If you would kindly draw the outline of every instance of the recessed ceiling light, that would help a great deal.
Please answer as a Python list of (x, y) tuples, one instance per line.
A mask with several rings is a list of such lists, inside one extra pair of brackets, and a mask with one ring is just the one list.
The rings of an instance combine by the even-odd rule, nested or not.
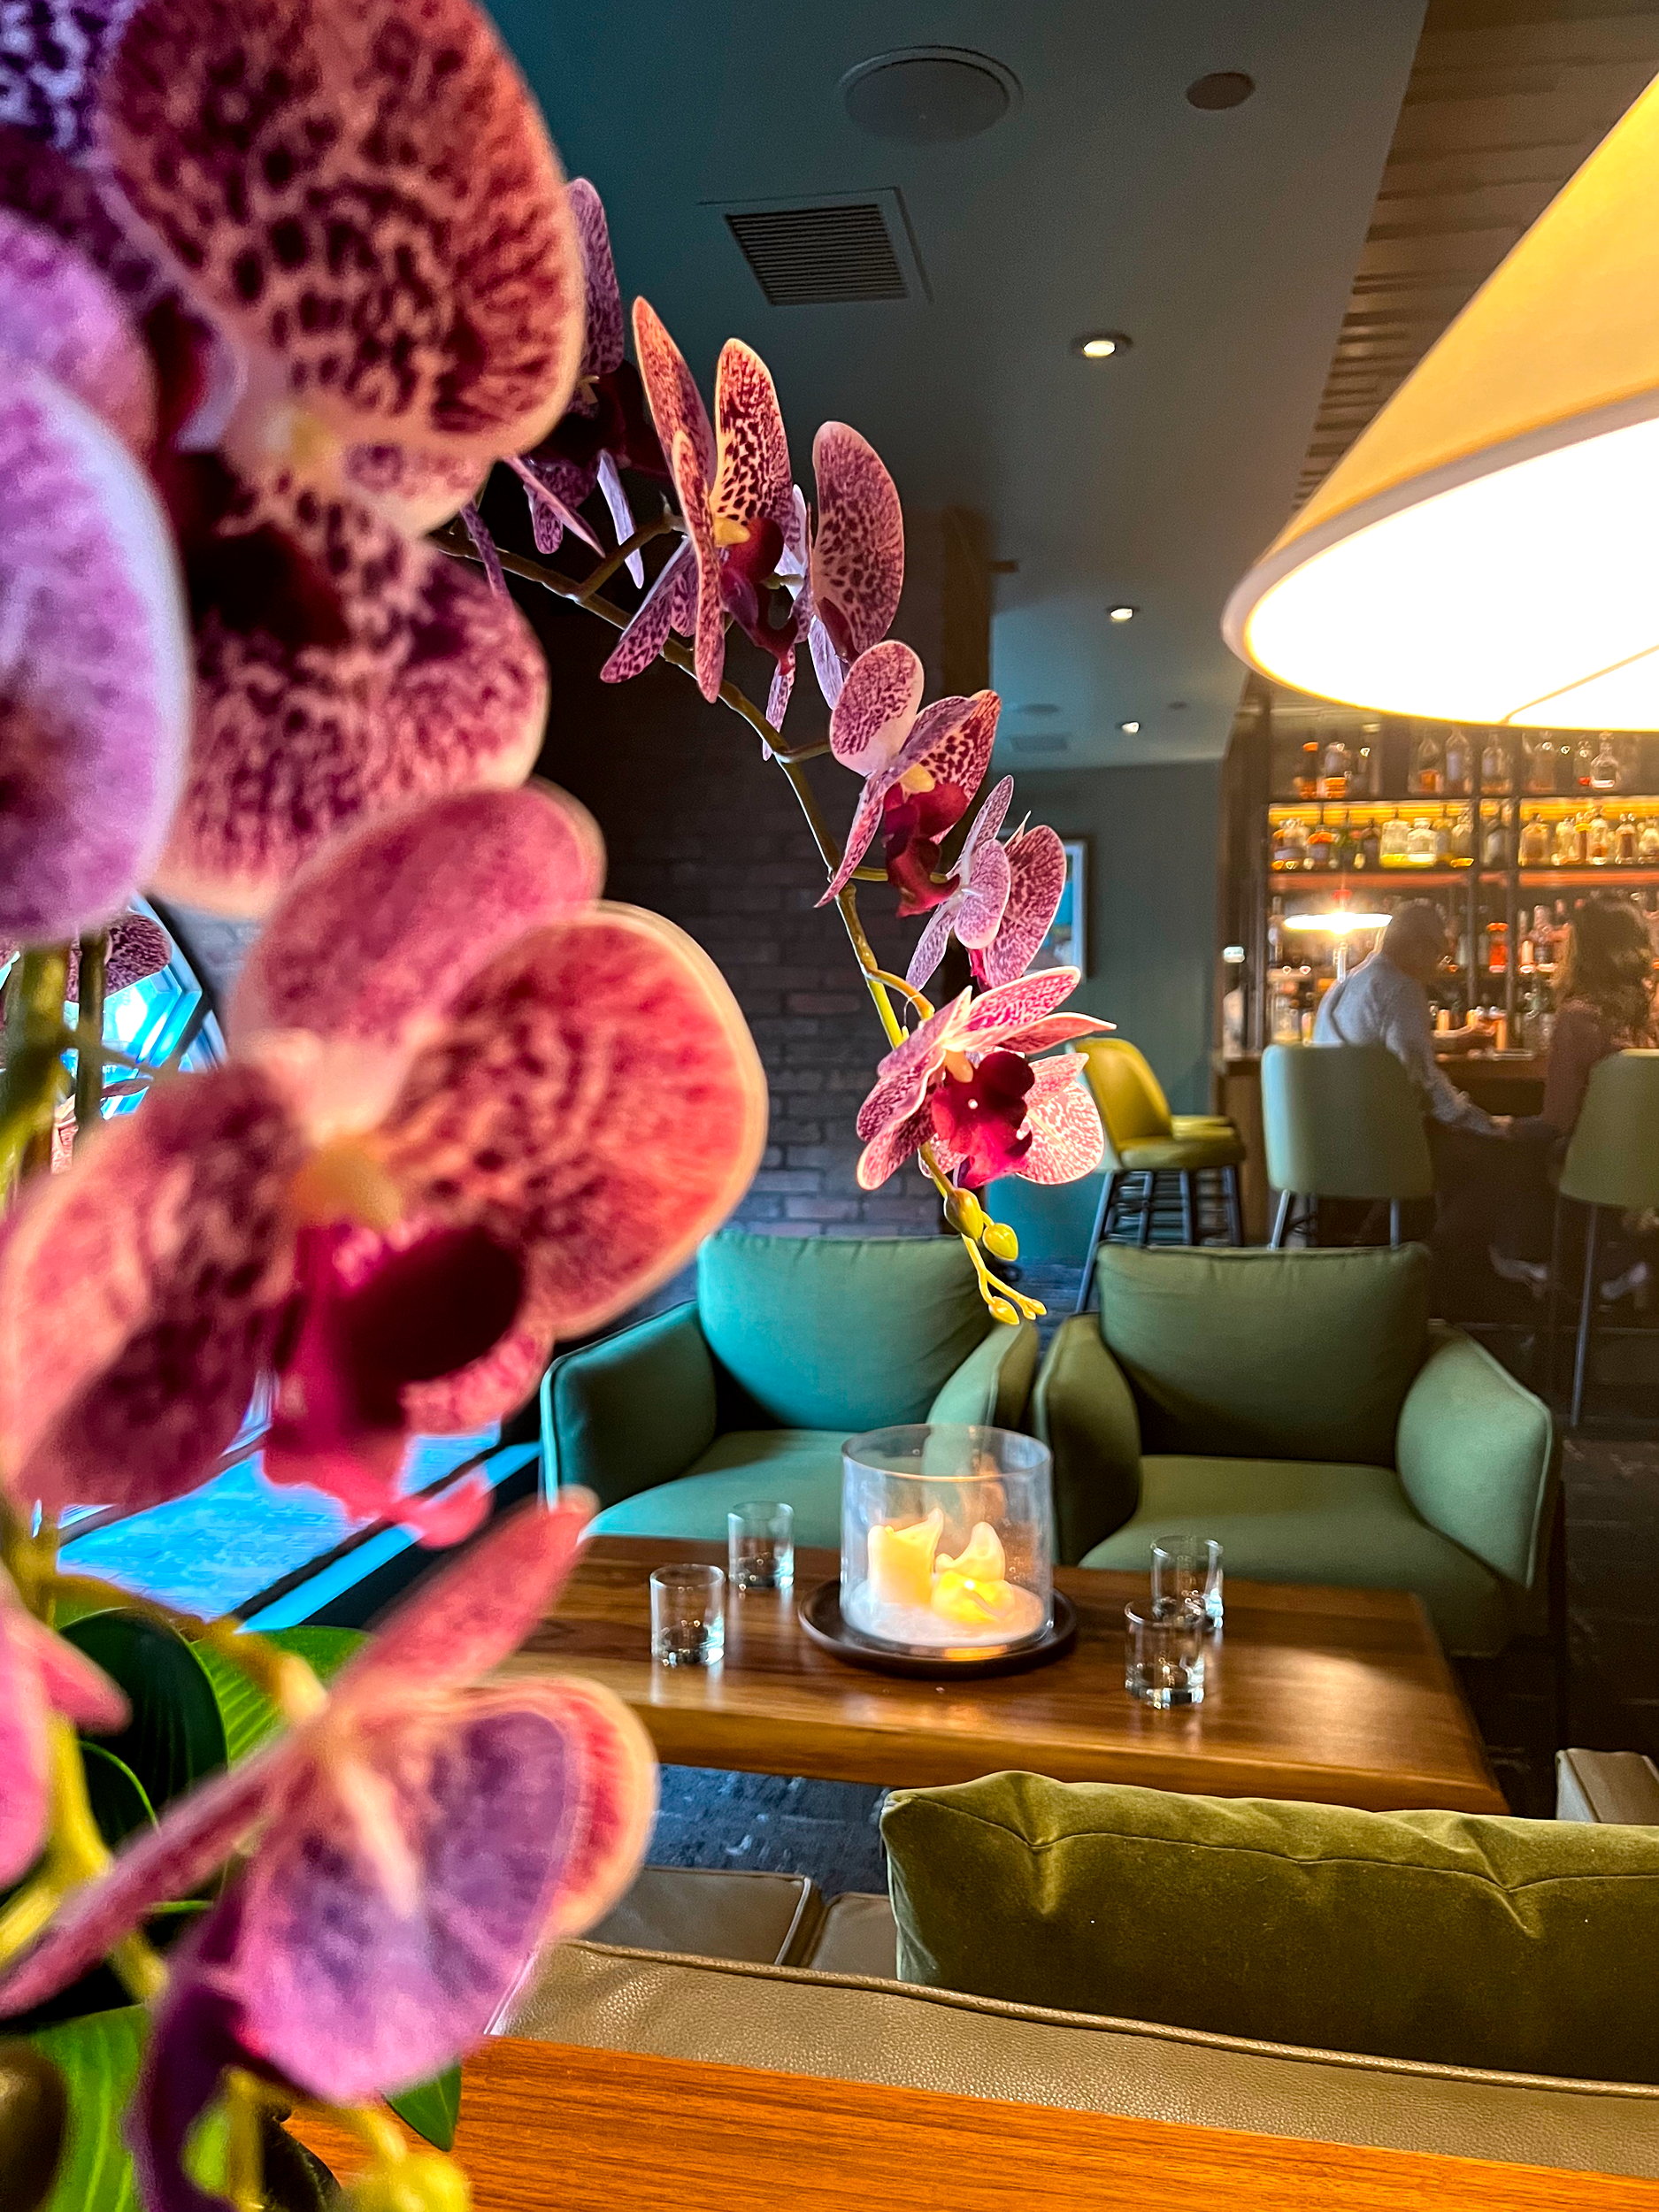
[(1187, 87), (1185, 96), (1189, 104), (1201, 111), (1214, 111), (1234, 108), (1248, 99), (1256, 88), (1253, 79), (1242, 72), (1225, 71), (1204, 74)]
[(1134, 606), (1128, 604), (1118, 604), (1108, 609), (1108, 618), (1114, 623), (1125, 623), (1133, 619), (1138, 611)]
[(1072, 350), (1085, 359), (1094, 360), (1109, 359), (1131, 349), (1133, 341), (1123, 332), (1102, 331), (1081, 334), (1072, 342)]
[(1138, 733), (1141, 728), (1141, 722), (1135, 718), (1120, 722), (1118, 726), (1122, 733), (1132, 735)]

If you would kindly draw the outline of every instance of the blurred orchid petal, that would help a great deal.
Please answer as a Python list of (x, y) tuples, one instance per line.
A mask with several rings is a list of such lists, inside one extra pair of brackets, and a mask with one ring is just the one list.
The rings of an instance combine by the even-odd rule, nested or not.
[(568, 185), (568, 198), (580, 243), (585, 287), (584, 342), (579, 373), (586, 380), (611, 375), (622, 363), (625, 353), (625, 320), (606, 217), (599, 193), (588, 179), (576, 177)]
[(142, 457), (154, 434), (156, 411), (154, 377), (148, 354), (119, 294), (88, 261), (50, 231), (11, 210), (0, 206), (0, 354), (35, 363), (107, 423), (130, 450)]
[(284, 402), (326, 425), (341, 443), (393, 442), (480, 461), (534, 444), (563, 411), (575, 383), (583, 339), (580, 248), (556, 157), (533, 100), (487, 18), (467, 0), (364, 0), (349, 9), (289, 0), (229, 11), (215, 0), (148, 0), (131, 18), (98, 81), (95, 137), (127, 202), (171, 255), (193, 297), (238, 336), (252, 364), (250, 405), (236, 448), (247, 460), (281, 438)]
[(13, 1884), (34, 1863), (44, 1841), (50, 1805), (48, 1716), (55, 1710), (86, 1728), (108, 1731), (123, 1727), (128, 1717), (127, 1701), (100, 1669), (25, 1609), (5, 1570), (0, 1567), (0, 1773), (5, 1779), (0, 1793), (0, 1886)]
[(386, 442), (356, 443), (347, 448), (342, 461), (342, 480), (352, 493), (406, 536), (421, 536), (453, 518), (480, 494), (488, 468), (471, 455), (455, 457)]
[(469, 499), (460, 509), (461, 518), (477, 556), (492, 594), (502, 599), (511, 599), (511, 595), (496, 544), (474, 501)]
[[(323, 499), (283, 480), (261, 491), (242, 486), (234, 509), (191, 568), (216, 597), (198, 618), (196, 716), (186, 785), (155, 880), (164, 895), (220, 913), (263, 913), (331, 832), (426, 793), (519, 783), (540, 747), (547, 694), (546, 665), (526, 618), (468, 567), (426, 543), (408, 541), (356, 502)], [(291, 611), (266, 585), (273, 546), (315, 583)]]
[(7, 361), (0, 402), (0, 479), (6, 485), (6, 529), (0, 548), (0, 939), (34, 944), (73, 938), (118, 912), (152, 869), (177, 793), (189, 710), (188, 642), (176, 562), (165, 520), (147, 480), (117, 437), (39, 367)]
[(292, 1283), (290, 1244), (282, 1229), (284, 1191), (304, 1156), (301, 1137), (274, 1090), (256, 1070), (233, 1065), (154, 1087), (141, 1113), (113, 1123), (67, 1173), (35, 1180), (0, 1241), (0, 1456), (14, 1505), (119, 1504), (140, 1510), (196, 1486), (237, 1433), (260, 1371), (271, 1357)]
[(0, 122), (20, 128), (61, 154), (81, 156), (89, 150), (91, 118), (98, 76), (135, 0), (28, 0), (26, 7), (9, 10), (0, 46)]

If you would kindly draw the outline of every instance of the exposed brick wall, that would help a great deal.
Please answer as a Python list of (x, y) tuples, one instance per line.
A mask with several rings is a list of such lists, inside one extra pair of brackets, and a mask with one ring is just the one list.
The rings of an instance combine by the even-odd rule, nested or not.
[[(596, 675), (615, 634), (532, 590), (523, 599), (541, 629), (552, 670), (553, 702), (540, 772), (584, 800), (603, 828), (610, 856), (607, 896), (658, 910), (681, 926), (708, 950), (732, 985), (755, 1036), (772, 1087), (772, 1122), (765, 1159), (735, 1217), (749, 1226), (791, 1234), (930, 1233), (938, 1227), (938, 1203), (912, 1168), (872, 1194), (856, 1188), (855, 1116), (885, 1045), (836, 910), (816, 908), (825, 873), (787, 780), (728, 709), (704, 704), (687, 676), (662, 663), (626, 686), (601, 686)], [(865, 918), (879, 959), (902, 972), (918, 926), (892, 920), (893, 893), (872, 885), (862, 894)], [(828, 759), (810, 767), (831, 826), (843, 833), (859, 787)], [(788, 733), (797, 745), (824, 725), (811, 671), (803, 666)], [(738, 641), (732, 666), (753, 695), (764, 698), (765, 667)]]

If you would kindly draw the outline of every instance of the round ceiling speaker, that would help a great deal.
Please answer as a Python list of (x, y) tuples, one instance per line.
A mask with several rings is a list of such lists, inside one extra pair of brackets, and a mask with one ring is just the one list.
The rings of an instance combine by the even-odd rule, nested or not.
[(1217, 111), (1236, 107), (1249, 98), (1256, 88), (1254, 80), (1243, 72), (1223, 71), (1201, 76), (1187, 87), (1185, 96), (1189, 104), (1202, 111)]
[(915, 146), (972, 139), (995, 126), (1018, 101), (1021, 88), (1013, 73), (990, 57), (966, 50), (944, 47), (920, 47), (881, 54), (855, 66), (841, 79), (840, 89), (849, 117), (860, 128), (883, 139)]

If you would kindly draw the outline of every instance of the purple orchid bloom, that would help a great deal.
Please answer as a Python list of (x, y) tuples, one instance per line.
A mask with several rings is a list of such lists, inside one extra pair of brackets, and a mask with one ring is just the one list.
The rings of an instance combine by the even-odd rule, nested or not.
[(929, 1099), (933, 1154), (942, 1170), (963, 1187), (976, 1189), (1002, 1175), (1012, 1175), (1046, 1187), (1071, 1182), (1098, 1169), (1103, 1152), (1103, 1131), (1091, 1095), (1079, 1079), (1086, 1063), (1080, 1054), (1057, 1052), (1033, 1063), (1009, 1050), (972, 1056), (972, 1074), (964, 1079), (948, 1072)]
[[(577, 390), (563, 417), (538, 446), (511, 463), (525, 482), (537, 549), (548, 556), (557, 551), (566, 529), (598, 551), (602, 549), (578, 512), (597, 488), (609, 509), (618, 545), (633, 534), (635, 524), (620, 472), (625, 468), (668, 484), (671, 474), (651, 420), (639, 373), (625, 357), (625, 319), (603, 202), (589, 180), (578, 178), (567, 188), (581, 247), (586, 284), (585, 336)], [(644, 586), (643, 559), (635, 552), (626, 565), (636, 586)]]
[[(1082, 979), (1078, 969), (1056, 967), (975, 995), (968, 989), (929, 1016), (879, 1064), (877, 1082), (861, 1107), (856, 1126), (865, 1145), (856, 1172), (861, 1188), (875, 1189), (937, 1133), (948, 1153), (960, 1149), (957, 1110), (972, 1111), (960, 1097), (948, 1110), (943, 1128), (935, 1129), (933, 1097), (948, 1080), (971, 1092), (978, 1066), (987, 1055), (1014, 1054), (1029, 1060), (1061, 1044), (1110, 1026), (1089, 1017), (1056, 1011)], [(1087, 1152), (1087, 1128), (1091, 1116), (1096, 1165), (1103, 1141), (1092, 1099), (1075, 1081), (1079, 1056), (1071, 1054), (1067, 1079), (1081, 1105), (1059, 1108), (1068, 1172), (1033, 1177), (1029, 1164), (1018, 1170), (1032, 1179), (1064, 1181), (1089, 1171), (1089, 1164), (1069, 1165)], [(1041, 1090), (1028, 1094), (1046, 1110), (1057, 1079), (1044, 1065)]]
[(126, 1697), (101, 1670), (27, 1611), (4, 1568), (0, 1568), (0, 1888), (13, 1884), (32, 1866), (45, 1840), (50, 1809), (49, 1718), (54, 1713), (93, 1732), (113, 1732), (125, 1726), (129, 1717)]
[(596, 1328), (680, 1266), (747, 1187), (764, 1146), (766, 1091), (757, 1057), (730, 992), (704, 953), (660, 917), (597, 902), (603, 853), (591, 818), (564, 795), (532, 787), (426, 801), (342, 838), (300, 874), (255, 945), (227, 1011), (226, 1064), (153, 1087), (142, 1112), (111, 1125), (66, 1174), (41, 1179), (7, 1224), (0, 1251), (0, 1458), (15, 1502), (154, 1504), (199, 1485), (235, 1432), (261, 1375), (276, 1378), (266, 1475), (328, 1489), (354, 1514), (400, 1517), (431, 1540), (453, 1540), (482, 1508), (477, 1486), (422, 1504), (400, 1493), (409, 1434), (463, 1432), (503, 1416), (529, 1395), (556, 1336)]
[(655, 1762), (645, 1733), (622, 1703), (595, 1683), (539, 1675), (472, 1686), (512, 1653), (545, 1613), (571, 1568), (593, 1499), (565, 1491), (551, 1511), (534, 1502), (508, 1517), (414, 1594), (342, 1672), (320, 1709), (273, 1745), (169, 1808), (158, 1827), (133, 1840), (101, 1878), (72, 1895), (45, 1934), (0, 1980), (0, 2013), (31, 2008), (104, 1957), (157, 1906), (197, 1887), (258, 1833), (263, 1839), (194, 1939), (174, 1951), (129, 2122), (142, 2200), (156, 2212), (204, 2212), (212, 2205), (184, 2171), (186, 2141), (229, 2063), (322, 2101), (355, 2105), (427, 2078), (481, 2041), (544, 1946), (590, 1926), (626, 1887), (643, 1853), (655, 1809)]
[(891, 639), (871, 647), (853, 665), (832, 714), (829, 741), (835, 758), (866, 780), (841, 861), (819, 904), (829, 902), (852, 878), (879, 827), (884, 833), (888, 878), (901, 890), (900, 915), (911, 916), (935, 907), (949, 895), (949, 886), (935, 883), (941, 841), (972, 803), (990, 762), (1001, 703), (994, 691), (943, 699), (920, 710), (924, 678), (921, 661), (909, 646)]
[(1066, 870), (1064, 843), (1050, 827), (1019, 828), (1004, 846), (996, 837), (1013, 795), (1013, 780), (1004, 777), (992, 791), (964, 839), (958, 862), (955, 888), (933, 911), (912, 956), (906, 977), (913, 987), (923, 989), (938, 969), (953, 935), (968, 950), (975, 979), (989, 987), (1010, 982), (1025, 973), (1051, 928), (1064, 893)]

